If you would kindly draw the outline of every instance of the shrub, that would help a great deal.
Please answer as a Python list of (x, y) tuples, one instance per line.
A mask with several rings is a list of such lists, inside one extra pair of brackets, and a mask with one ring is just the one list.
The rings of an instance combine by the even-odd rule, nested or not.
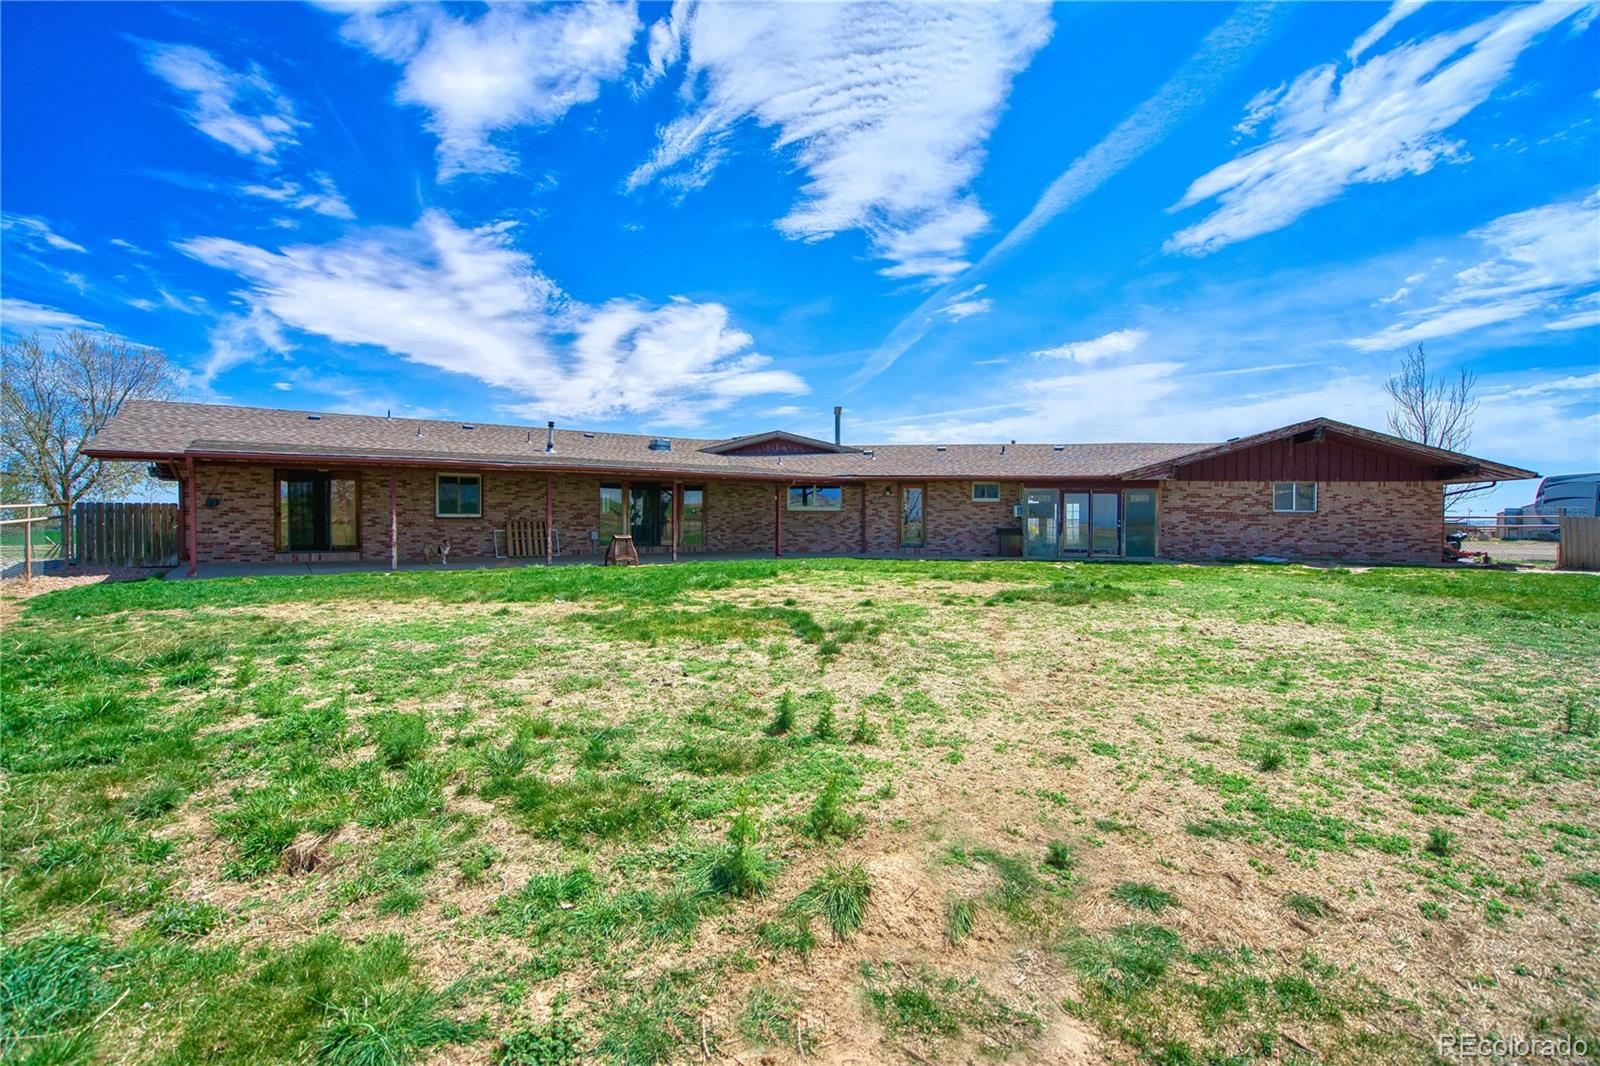
[(769, 889), (776, 872), (776, 862), (759, 847), (760, 829), (758, 819), (747, 810), (735, 816), (731, 824), (724, 844), (711, 853), (704, 867), (703, 879), (706, 889), (713, 894), (745, 898), (762, 895)]
[(432, 742), (425, 716), (419, 713), (395, 713), (382, 715), (368, 725), (380, 758), (387, 767), (400, 768), (413, 761)]
[(825, 841), (831, 838), (845, 839), (858, 831), (863, 820), (862, 816), (845, 812), (843, 796), (844, 786), (841, 777), (833, 776), (827, 782), (807, 813), (802, 827), (805, 834), (818, 841)]
[(1062, 873), (1072, 870), (1076, 866), (1077, 858), (1071, 846), (1061, 841), (1051, 841), (1047, 846), (1044, 866)]
[(791, 732), (795, 724), (795, 712), (793, 699), (790, 693), (786, 691), (779, 698), (774, 718), (765, 728), (766, 734), (770, 736), (780, 736)]
[(1437, 857), (1446, 857), (1454, 851), (1454, 834), (1440, 827), (1436, 826), (1430, 828), (1427, 841), (1423, 847), (1426, 852)]
[(837, 736), (836, 713), (832, 707), (824, 707), (818, 714), (812, 730), (812, 736), (818, 740), (832, 740)]

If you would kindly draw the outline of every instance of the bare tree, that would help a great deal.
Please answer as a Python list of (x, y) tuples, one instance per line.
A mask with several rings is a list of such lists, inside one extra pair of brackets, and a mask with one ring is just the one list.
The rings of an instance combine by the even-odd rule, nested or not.
[[(1463, 452), (1470, 442), (1479, 403), (1475, 396), (1477, 376), (1463, 367), (1455, 375), (1430, 373), (1424, 346), (1420, 344), (1407, 350), (1397, 371), (1386, 379), (1385, 389), (1391, 400), (1388, 423), (1392, 433), (1405, 439), (1455, 452)], [(1445, 491), (1446, 505), (1492, 488), (1492, 483), (1455, 486)]]
[(95, 433), (130, 398), (164, 398), (175, 392), (176, 376), (162, 351), (135, 345), (119, 338), (75, 331), (54, 337), (48, 349), (37, 334), (6, 343), (0, 351), (0, 445), (4, 467), (41, 502), (60, 504), (63, 558), (71, 557), (71, 512), (75, 504), (92, 493), (105, 496), (122, 495), (140, 486), (148, 475), (138, 464), (105, 462), (81, 454)]

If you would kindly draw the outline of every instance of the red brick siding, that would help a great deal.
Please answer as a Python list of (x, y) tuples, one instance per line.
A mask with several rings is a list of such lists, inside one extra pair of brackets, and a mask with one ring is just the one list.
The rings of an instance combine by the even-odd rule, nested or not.
[(1158, 506), (1159, 550), (1162, 557), (1180, 559), (1246, 558), (1259, 555), (1361, 562), (1437, 564), (1442, 550), (1443, 487), (1437, 482), (1320, 482), (1317, 512), (1279, 515), (1272, 510), (1272, 482), (1169, 481), (1162, 484)]

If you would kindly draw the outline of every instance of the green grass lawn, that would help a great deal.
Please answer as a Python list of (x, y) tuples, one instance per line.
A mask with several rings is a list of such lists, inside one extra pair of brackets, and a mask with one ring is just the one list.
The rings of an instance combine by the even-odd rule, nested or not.
[(1063, 1062), (1434, 1061), (1437, 1034), (1581, 1036), (1596, 1044), (1600, 1001), (1600, 583), (1585, 574), (836, 560), (133, 583), (72, 588), (10, 607), (0, 655), (5, 801), (0, 820), (0, 1057), (17, 1062), (330, 1062), (964, 1061)]

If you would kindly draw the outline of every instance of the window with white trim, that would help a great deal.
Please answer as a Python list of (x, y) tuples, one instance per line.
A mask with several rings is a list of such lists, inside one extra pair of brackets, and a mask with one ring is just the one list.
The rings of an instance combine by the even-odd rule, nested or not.
[(975, 502), (1000, 502), (1000, 482), (971, 482), (971, 500)]
[(838, 486), (808, 485), (794, 485), (789, 487), (787, 509), (793, 511), (839, 511), (842, 507), (842, 488)]
[(481, 475), (439, 474), (436, 478), (436, 517), (481, 517)]
[(1317, 511), (1317, 491), (1318, 487), (1316, 482), (1274, 482), (1273, 487), (1273, 510), (1277, 513), (1308, 513)]

